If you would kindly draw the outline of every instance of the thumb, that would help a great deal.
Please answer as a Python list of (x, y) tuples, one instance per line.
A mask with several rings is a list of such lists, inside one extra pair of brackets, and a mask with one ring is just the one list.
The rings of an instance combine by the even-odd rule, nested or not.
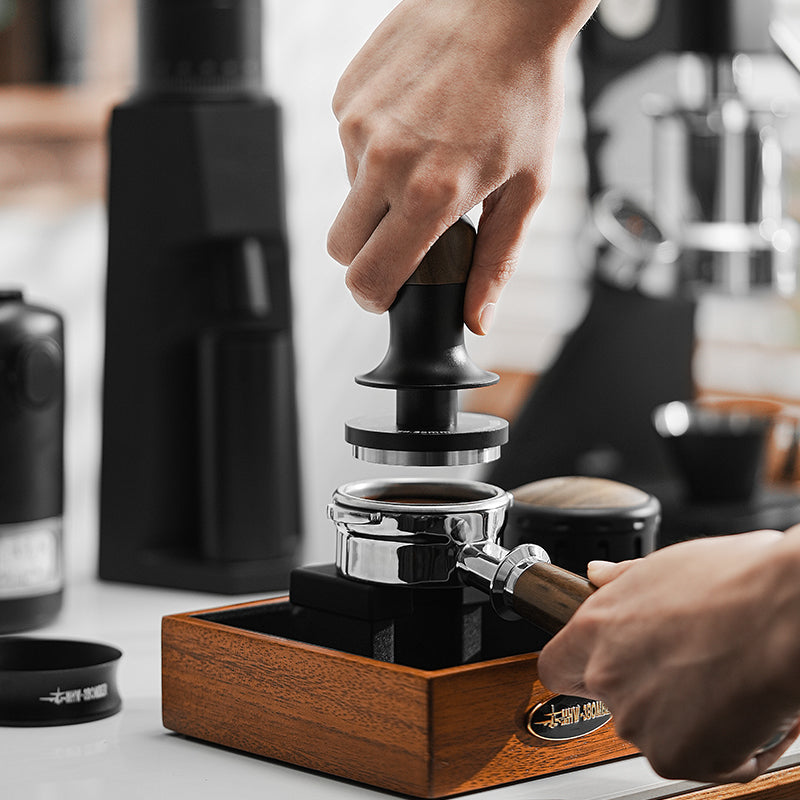
[(787, 535), (800, 536), (800, 524), (796, 524), (786, 529), (785, 534)]
[(589, 563), (587, 569), (587, 576), (590, 582), (599, 588), (617, 578), (635, 564), (638, 563), (639, 559), (633, 559), (615, 563), (606, 561), (596, 560)]

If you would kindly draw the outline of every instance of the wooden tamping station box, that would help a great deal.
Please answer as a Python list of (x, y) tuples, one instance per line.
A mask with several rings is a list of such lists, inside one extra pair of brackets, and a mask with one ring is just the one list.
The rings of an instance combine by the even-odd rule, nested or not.
[[(295, 569), (287, 597), (165, 617), (162, 626), (163, 725), (184, 735), (415, 797), (445, 797), (632, 755), (636, 749), (616, 736), (608, 710), (599, 702), (577, 697), (554, 696), (537, 680), (537, 652), (593, 590), (585, 579), (553, 565), (534, 539), (508, 550), (501, 544), (512, 494), (483, 482), (411, 479), (359, 481), (337, 489), (328, 510), (336, 535), (336, 564)], [(438, 241), (393, 305), (389, 353), (378, 368), (358, 381), (397, 390), (397, 418), (392, 420), (354, 420), (345, 429), (356, 455), (371, 461), (419, 466), (478, 462), (496, 458), (508, 435), (505, 420), (457, 411), (456, 390), (497, 380), (471, 364), (463, 349), (462, 293), (471, 258), (475, 229), (461, 220)], [(638, 489), (598, 479), (565, 478), (542, 481), (514, 492), (526, 503), (528, 527), (535, 538), (537, 508), (548, 525), (589, 524), (624, 518), (643, 536), (653, 540), (659, 517), (658, 501)], [(420, 325), (435, 312), (436, 317), (423, 336)], [(454, 279), (452, 268), (453, 262), (467, 265)]]

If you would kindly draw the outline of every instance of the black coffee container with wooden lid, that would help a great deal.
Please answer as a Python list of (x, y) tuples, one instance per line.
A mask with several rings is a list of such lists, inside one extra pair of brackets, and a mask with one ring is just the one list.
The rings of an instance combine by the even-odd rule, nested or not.
[(503, 535), (503, 546), (512, 548), (524, 543), (535, 543), (545, 549), (554, 564), (577, 574), (586, 575), (587, 562), (598, 559), (617, 562), (641, 557), (655, 550), (661, 517), (661, 505), (656, 497), (638, 488), (602, 478), (578, 476), (543, 479), (517, 488), (511, 491), (514, 498)]
[(61, 608), (63, 587), (62, 518), (63, 508), (64, 346), (62, 317), (54, 311), (26, 303), (21, 290), (0, 288), (0, 466), (0, 634), (40, 627), (52, 620)]

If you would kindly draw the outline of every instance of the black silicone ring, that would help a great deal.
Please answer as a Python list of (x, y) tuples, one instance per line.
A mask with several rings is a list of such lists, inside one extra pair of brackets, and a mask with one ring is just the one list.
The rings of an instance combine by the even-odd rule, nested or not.
[(116, 683), (116, 670), (122, 654), (116, 647), (93, 642), (15, 637), (0, 637), (0, 725), (21, 727), (67, 725), (102, 719), (117, 713), (122, 706)]

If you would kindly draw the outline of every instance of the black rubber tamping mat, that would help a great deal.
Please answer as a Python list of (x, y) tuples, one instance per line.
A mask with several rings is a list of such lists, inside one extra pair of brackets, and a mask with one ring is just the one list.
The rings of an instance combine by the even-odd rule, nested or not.
[(84, 641), (9, 636), (0, 638), (0, 725), (21, 727), (67, 725), (103, 719), (116, 713), (122, 708), (116, 678), (117, 667), (122, 654), (117, 648), (106, 644)]

